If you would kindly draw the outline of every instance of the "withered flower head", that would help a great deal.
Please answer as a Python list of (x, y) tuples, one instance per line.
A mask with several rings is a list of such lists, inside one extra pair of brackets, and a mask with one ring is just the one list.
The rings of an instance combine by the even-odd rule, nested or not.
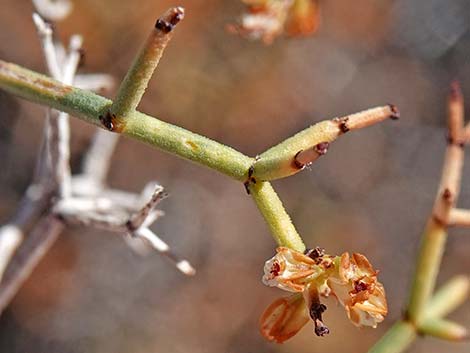
[(349, 318), (357, 326), (367, 326), (376, 327), (378, 323), (382, 322), (387, 312), (387, 305), (383, 285), (377, 281), (377, 273), (364, 255), (354, 253), (351, 259), (348, 253), (343, 253), (337, 262), (338, 271), (331, 275), (328, 280), (328, 284), (334, 294), (345, 308)]
[(383, 285), (377, 281), (378, 271), (374, 270), (366, 257), (360, 254), (353, 254), (351, 259), (348, 253), (334, 257), (326, 254), (319, 248), (308, 251), (304, 254), (284, 247), (279, 247), (275, 256), (266, 262), (264, 269), (263, 283), (269, 286), (274, 286), (290, 292), (299, 292), (289, 297), (278, 299), (268, 307), (261, 317), (260, 324), (262, 335), (269, 340), (281, 343), (293, 336), (308, 322), (308, 316), (312, 319), (315, 327), (314, 331), (319, 337), (329, 333), (329, 329), (323, 324), (322, 315), (327, 307), (320, 302), (320, 296), (327, 297), (331, 294), (335, 296), (345, 309), (349, 319), (357, 326), (364, 326), (375, 327), (382, 321), (387, 313), (387, 305)]

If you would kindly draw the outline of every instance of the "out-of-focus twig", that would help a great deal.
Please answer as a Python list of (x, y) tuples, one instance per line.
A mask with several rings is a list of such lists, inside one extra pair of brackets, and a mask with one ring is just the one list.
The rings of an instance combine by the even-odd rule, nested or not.
[(451, 87), (448, 102), (448, 109), (447, 120), (448, 132), (447, 145), (441, 179), (431, 215), (425, 228), (419, 253), (413, 281), (405, 316), (402, 321), (394, 325), (386, 335), (380, 339), (368, 353), (396, 353), (404, 351), (418, 334), (429, 335), (443, 339), (454, 340), (461, 340), (468, 337), (468, 331), (460, 325), (443, 318), (447, 313), (461, 303), (468, 295), (470, 281), (468, 277), (462, 276), (445, 286), (432, 297), (447, 238), (447, 228), (451, 225), (464, 225), (468, 223), (467, 215), (469, 211), (456, 209), (456, 206), (461, 185), (461, 177), (464, 158), (464, 148), (467, 141), (464, 125), (464, 101), (458, 83), (454, 82)]
[(73, 7), (73, 6), (70, 0), (32, 0), (37, 12), (44, 18), (50, 21), (58, 21), (63, 19), (69, 15)]
[(48, 216), (39, 221), (39, 222), (25, 239), (15, 255), (11, 260), (0, 283), (0, 311), (1, 313), (13, 298), (22, 285), (30, 275), (39, 262), (47, 252), (63, 229), (63, 224), (52, 216)]

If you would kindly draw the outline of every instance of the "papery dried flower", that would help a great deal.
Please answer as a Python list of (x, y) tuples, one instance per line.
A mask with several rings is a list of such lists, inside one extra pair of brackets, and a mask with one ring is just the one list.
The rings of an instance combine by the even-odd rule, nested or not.
[(301, 294), (294, 294), (288, 297), (279, 298), (276, 300), (265, 310), (260, 319), (260, 331), (264, 337), (271, 341), (281, 343), (293, 336), (309, 321), (309, 315), (303, 298)]
[(294, 294), (289, 297), (278, 299), (269, 306), (261, 317), (260, 324), (262, 335), (269, 340), (281, 343), (290, 338), (306, 324), (309, 316), (313, 320), (315, 327), (315, 332), (319, 337), (329, 333), (329, 329), (325, 326), (322, 320), (322, 314), (326, 310), (326, 306), (320, 302), (320, 296), (326, 297), (333, 294), (345, 309), (349, 319), (357, 326), (363, 326), (376, 327), (378, 323), (382, 321), (387, 313), (387, 305), (383, 285), (377, 281), (377, 273), (364, 255), (354, 253), (351, 259), (348, 252), (336, 257), (324, 254), (323, 250), (319, 248), (308, 250), (305, 254), (283, 247), (278, 247), (275, 256), (266, 262), (264, 269), (263, 283), (269, 286), (274, 286), (287, 291), (302, 293), (302, 296)]
[(250, 39), (261, 40), (266, 44), (270, 44), (274, 39), (285, 31), (290, 35), (295, 36), (306, 35), (314, 33), (318, 27), (319, 23), (319, 9), (318, 0), (242, 0), (248, 7), (247, 13), (241, 16), (238, 24), (227, 26), (230, 31), (241, 35)]
[(367, 326), (376, 327), (378, 323), (382, 322), (387, 312), (387, 306), (384, 288), (382, 284), (376, 280), (378, 272), (374, 270), (372, 266), (365, 256), (355, 253), (350, 260), (349, 253), (345, 253), (340, 256), (338, 272), (330, 276), (328, 280), (328, 285), (341, 304), (344, 306), (351, 321), (357, 326)]

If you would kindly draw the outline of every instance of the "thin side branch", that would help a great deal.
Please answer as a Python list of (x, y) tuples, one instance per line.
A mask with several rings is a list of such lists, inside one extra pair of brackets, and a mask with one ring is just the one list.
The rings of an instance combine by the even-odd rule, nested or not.
[(160, 18), (156, 22), (155, 26), (143, 47), (138, 54), (121, 84), (114, 102), (110, 109), (110, 113), (118, 119), (124, 119), (132, 112), (134, 112), (140, 102), (142, 97), (170, 39), (174, 28), (184, 17), (184, 10), (181, 6), (170, 9)]
[(159, 185), (157, 185), (149, 201), (136, 213), (132, 215), (128, 221), (127, 225), (129, 229), (136, 229), (140, 228), (144, 224), (148, 224), (147, 218), (149, 217), (150, 213), (154, 210), (156, 206), (162, 199), (166, 197), (163, 188)]
[(466, 301), (470, 292), (470, 280), (469, 276), (463, 275), (459, 275), (454, 277), (437, 290), (436, 292), (429, 302), (426, 310), (425, 317), (428, 318), (441, 318), (446, 316)]
[(453, 208), (452, 208), (449, 213), (448, 220), (448, 224), (449, 226), (453, 226), (470, 227), (470, 210), (465, 209)]
[(70, 0), (32, 0), (33, 3), (38, 13), (43, 17), (49, 20), (56, 21), (61, 20), (68, 16), (71, 11), (73, 6)]
[(40, 221), (27, 238), (23, 241), (22, 245), (10, 262), (8, 267), (0, 284), (0, 312), (2, 312), (9, 303), (43, 257), (47, 252), (59, 235), (63, 228), (63, 224), (52, 216), (48, 216)]
[[(464, 127), (464, 101), (457, 82), (452, 84), (448, 100), (448, 140), (442, 174), (432, 213), (425, 228), (419, 253), (405, 318), (397, 323), (368, 353), (396, 353), (404, 351), (412, 342), (418, 333), (430, 335), (444, 339), (459, 340), (467, 337), (468, 333), (466, 329), (459, 325), (442, 318), (453, 310), (467, 298), (470, 284), (468, 277), (458, 276), (444, 286), (432, 297), (447, 238), (447, 226), (452, 225), (463, 225), (468, 222), (467, 211), (455, 208), (460, 190), (464, 153), (463, 147), (466, 141), (466, 131), (468, 127)], [(404, 331), (397, 329), (407, 327), (412, 331)]]
[(408, 310), (408, 314), (411, 321), (417, 324), (424, 318), (425, 309), (433, 291), (441, 262), (447, 236), (447, 227), (451, 210), (455, 207), (459, 195), (464, 155), (463, 145), (461, 139), (463, 132), (463, 98), (457, 83), (452, 83), (451, 90), (448, 100), (448, 124), (449, 136), (441, 179), (431, 218), (424, 233), (411, 293)]
[(451, 341), (460, 341), (468, 338), (468, 330), (461, 325), (456, 323), (449, 320), (441, 319), (429, 319), (424, 322), (419, 328), (420, 333)]
[(361, 112), (343, 117), (320, 122), (304, 130), (289, 138), (258, 156), (253, 166), (253, 171), (252, 176), (257, 180), (273, 180), (289, 176), (297, 173), (312, 163), (322, 155), (326, 153), (330, 144), (341, 135), (349, 131), (363, 128), (377, 123), (389, 118), (396, 119), (400, 116), (397, 109), (394, 105), (388, 105), (371, 109)]

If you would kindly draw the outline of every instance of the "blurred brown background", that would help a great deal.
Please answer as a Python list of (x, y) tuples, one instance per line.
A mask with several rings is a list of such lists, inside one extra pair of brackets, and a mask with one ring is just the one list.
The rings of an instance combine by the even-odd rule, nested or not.
[[(310, 170), (274, 184), (308, 246), (320, 245), (334, 255), (346, 251), (364, 253), (381, 272), (380, 277), (387, 291), (390, 314), (377, 329), (356, 329), (347, 319), (342, 309), (330, 301), (325, 320), (333, 333), (323, 339), (313, 335), (311, 324), (288, 343), (280, 346), (265, 342), (258, 332), (257, 321), (261, 312), (281, 291), (264, 287), (260, 281), (264, 261), (273, 254), (275, 245), (262, 218), (242, 186), (214, 172), (124, 138), (120, 141), (109, 178), (111, 185), (138, 192), (148, 180), (158, 179), (172, 196), (160, 204), (167, 214), (152, 228), (198, 268), (197, 276), (189, 279), (179, 274), (167, 261), (157, 255), (141, 258), (134, 254), (118, 236), (79, 228), (67, 229), (0, 319), (0, 351), (47, 353), (193, 352), (197, 353), (322, 352), (365, 352), (399, 316), (406, 298), (421, 231), (430, 210), (438, 184), (445, 145), (445, 101), (449, 81), (459, 78), (465, 95), (470, 102), (470, 4), (466, 0), (360, 1), (331, 0), (322, 2), (323, 23), (317, 35), (306, 39), (278, 39), (270, 47), (227, 34), (223, 29), (245, 9), (238, 0), (137, 1), (77, 0), (71, 17), (57, 25), (62, 39), (76, 32), (85, 35), (86, 72), (107, 72), (121, 79), (158, 15), (172, 5), (185, 5), (187, 17), (178, 28), (139, 109), (254, 155), (314, 122), (388, 103), (397, 104), (403, 118), (397, 122), (388, 122), (342, 137)], [(43, 108), (0, 92), (1, 113), (0, 126), (0, 221), (5, 222), (13, 212), (32, 175), (43, 122)], [(29, 1), (0, 0), (0, 57), (44, 73), (40, 46), (31, 19), (32, 6)], [(440, 274), (441, 283), (456, 273), (470, 273), (470, 230), (452, 230)], [(73, 119), (73, 167), (77, 170), (94, 129)], [(411, 348), (412, 352), (469, 352), (468, 343), (452, 344), (426, 337)], [(467, 155), (460, 206), (470, 207), (470, 157)], [(470, 327), (470, 305), (469, 301), (450, 317)]]

